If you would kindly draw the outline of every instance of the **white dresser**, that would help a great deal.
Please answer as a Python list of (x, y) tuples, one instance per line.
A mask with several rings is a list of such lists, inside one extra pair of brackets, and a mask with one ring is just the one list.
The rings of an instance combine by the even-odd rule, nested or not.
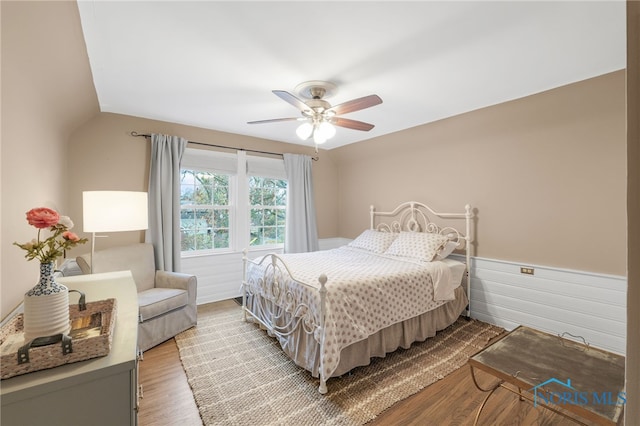
[[(57, 281), (72, 289), (80, 290), (86, 295), (86, 302), (117, 298), (116, 319), (111, 351), (106, 356), (30, 373), (0, 381), (1, 402), (0, 423), (4, 426), (21, 425), (119, 425), (137, 425), (137, 344), (138, 314), (137, 291), (131, 273), (127, 271), (109, 273), (58, 278)], [(76, 303), (80, 296), (73, 291), (70, 295), (70, 303)]]

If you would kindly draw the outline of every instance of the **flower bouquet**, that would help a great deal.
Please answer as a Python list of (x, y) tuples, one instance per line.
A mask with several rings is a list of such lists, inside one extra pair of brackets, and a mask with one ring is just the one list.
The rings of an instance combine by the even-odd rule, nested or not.
[[(69, 216), (61, 216), (54, 210), (43, 207), (30, 209), (26, 214), (26, 218), (29, 224), (38, 229), (37, 238), (33, 239), (29, 242), (22, 244), (15, 242), (13, 244), (23, 249), (27, 252), (25, 256), (28, 260), (38, 259), (42, 263), (46, 263), (55, 262), (57, 258), (64, 255), (65, 250), (88, 241), (86, 238), (81, 239), (74, 233), (70, 231), (74, 225)], [(51, 235), (42, 241), (41, 237), (41, 230), (49, 228)]]
[[(60, 215), (54, 210), (42, 207), (29, 210), (25, 215), (28, 223), (38, 229), (37, 238), (22, 244), (14, 242), (15, 245), (26, 251), (25, 258), (29, 260), (38, 259), (40, 263), (40, 278), (38, 283), (25, 294), (24, 305), (24, 323), (25, 341), (29, 341), (37, 337), (51, 336), (62, 333), (66, 334), (70, 331), (68, 289), (55, 281), (53, 274), (56, 260), (64, 254), (66, 250), (89, 241), (85, 238), (80, 238), (69, 229), (73, 228), (73, 223), (69, 217)], [(42, 238), (42, 231), (48, 229), (49, 234), (48, 238)]]

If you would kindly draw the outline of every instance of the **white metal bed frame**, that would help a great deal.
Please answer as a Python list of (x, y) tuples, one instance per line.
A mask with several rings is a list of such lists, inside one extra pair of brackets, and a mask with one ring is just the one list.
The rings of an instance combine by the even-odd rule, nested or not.
[[(286, 337), (291, 334), (300, 326), (305, 333), (315, 335), (322, 354), (324, 345), (324, 333), (322, 333), (326, 308), (326, 285), (328, 278), (324, 273), (317, 278), (319, 286), (311, 285), (297, 279), (281, 257), (276, 254), (267, 254), (258, 261), (250, 260), (245, 249), (243, 255), (242, 304), (244, 321), (249, 316), (266, 328), (269, 334)], [(466, 294), (470, 300), (470, 252), (472, 211), (470, 205), (466, 204), (464, 213), (438, 213), (425, 204), (413, 201), (400, 204), (395, 210), (388, 212), (376, 212), (374, 206), (370, 206), (370, 229), (386, 232), (402, 232), (400, 231), (439, 233), (448, 237), (450, 241), (457, 243), (457, 249), (464, 249), (466, 262)], [(296, 300), (290, 290), (283, 285), (290, 278), (299, 284), (317, 291), (320, 309), (317, 323), (309, 306)], [(247, 271), (249, 264), (265, 266), (262, 277), (257, 279), (259, 287), (268, 282), (268, 294), (257, 297), (257, 314), (247, 307), (247, 294), (254, 296), (252, 283), (248, 282)], [(465, 219), (465, 229), (464, 233), (450, 226), (440, 227), (431, 221), (430, 217), (444, 219)], [(319, 393), (325, 394), (327, 389), (322, 356), (320, 357), (319, 379), (320, 377)], [(389, 222), (376, 223), (377, 218), (397, 218)], [(470, 317), (470, 301), (466, 309), (466, 316)]]

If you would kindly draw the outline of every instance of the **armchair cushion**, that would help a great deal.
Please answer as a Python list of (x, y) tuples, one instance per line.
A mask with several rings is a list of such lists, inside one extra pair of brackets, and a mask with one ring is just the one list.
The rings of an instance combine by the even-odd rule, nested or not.
[(167, 288), (152, 288), (138, 293), (139, 315), (139, 321), (142, 322), (149, 320), (155, 317), (185, 306), (188, 302), (188, 295), (186, 290)]

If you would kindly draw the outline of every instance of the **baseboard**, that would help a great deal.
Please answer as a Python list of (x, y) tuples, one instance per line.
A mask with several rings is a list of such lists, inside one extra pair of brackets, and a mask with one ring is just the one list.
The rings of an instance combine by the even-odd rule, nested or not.
[[(627, 281), (624, 277), (480, 258), (473, 258), (471, 270), (472, 274), (471, 291), (471, 316), (476, 318), (511, 330), (519, 325), (524, 325), (554, 334), (568, 333), (584, 338), (590, 345), (623, 355), (626, 351), (626, 301)], [(521, 267), (534, 269), (532, 275), (521, 273)], [(582, 339), (564, 336), (577, 341)]]

